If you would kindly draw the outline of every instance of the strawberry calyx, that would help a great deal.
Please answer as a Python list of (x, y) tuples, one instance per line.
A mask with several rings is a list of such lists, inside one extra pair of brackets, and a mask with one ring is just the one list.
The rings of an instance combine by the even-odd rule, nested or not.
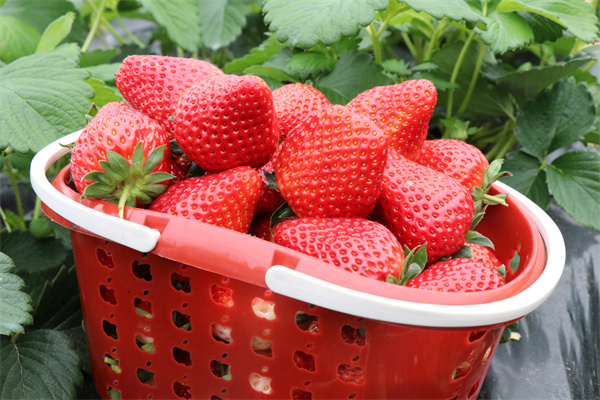
[(123, 219), (125, 206), (135, 207), (137, 203), (148, 204), (155, 198), (166, 190), (167, 185), (162, 183), (172, 179), (173, 175), (163, 172), (150, 173), (162, 162), (166, 146), (164, 145), (159, 146), (152, 151), (144, 163), (142, 141), (136, 145), (130, 163), (121, 154), (111, 151), (106, 152), (107, 160), (99, 161), (103, 171), (93, 171), (87, 174), (82, 178), (94, 181), (84, 189), (81, 198), (94, 198), (101, 199), (114, 204), (118, 204), (119, 216)]
[(386, 277), (386, 282), (402, 286), (405, 286), (407, 282), (419, 275), (425, 268), (427, 261), (427, 255), (426, 244), (411, 249), (404, 245), (404, 259), (402, 272), (399, 277), (395, 277), (391, 274)]
[(509, 206), (506, 202), (506, 194), (491, 195), (488, 193), (493, 183), (502, 177), (508, 175), (513, 175), (509, 172), (500, 170), (502, 169), (503, 160), (499, 159), (493, 161), (485, 170), (481, 186), (476, 186), (472, 188), (471, 193), (474, 204), (474, 209), (473, 220), (471, 226), (471, 230), (480, 222), (484, 215), (487, 206), (499, 204), (505, 206)]

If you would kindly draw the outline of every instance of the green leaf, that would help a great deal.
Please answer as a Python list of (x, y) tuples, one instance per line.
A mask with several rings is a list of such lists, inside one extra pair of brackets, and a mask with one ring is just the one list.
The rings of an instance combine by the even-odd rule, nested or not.
[(209, 0), (198, 0), (198, 4), (200, 23), (202, 30), (202, 39), (205, 46), (214, 50), (224, 47), (236, 39), (240, 34), (246, 23), (246, 16), (250, 9), (248, 0), (223, 0), (219, 1)]
[(538, 14), (527, 12), (518, 12), (519, 15), (527, 22), (534, 34), (534, 41), (538, 43), (553, 42), (562, 37), (563, 33), (563, 27), (559, 24)]
[(512, 173), (512, 176), (506, 176), (500, 179), (500, 180), (528, 197), (543, 209), (547, 209), (550, 203), (551, 198), (547, 188), (546, 177), (546, 173), (541, 164), (540, 160), (526, 153), (520, 151), (518, 152), (512, 152), (507, 154), (504, 164), (504, 168)]
[(164, 27), (169, 37), (178, 45), (184, 49), (190, 51), (195, 51), (201, 44), (202, 31), (200, 26), (198, 10), (198, 0), (171, 0), (167, 1), (161, 0), (139, 0), (142, 5), (151, 13), (160, 26)]
[(82, 317), (75, 268), (73, 267), (68, 268), (63, 266), (54, 277), (52, 280), (46, 282), (43, 288), (33, 316), (35, 321), (32, 329), (55, 329), (62, 330), (75, 328), (81, 326)]
[(481, 37), (484, 42), (489, 45), (492, 51), (499, 53), (503, 53), (510, 49), (515, 49), (526, 45), (534, 40), (534, 33), (526, 20), (516, 13), (494, 13), (487, 19), (487, 30), (481, 33)]
[(275, 226), (275, 225), (285, 219), (286, 218), (293, 217), (297, 216), (295, 214), (287, 202), (285, 202), (276, 210), (275, 210), (271, 216), (270, 221), (270, 226), (271, 228)]
[(3, 366), (0, 370), (0, 397), (4, 399), (71, 399), (76, 398), (76, 388), (84, 381), (79, 366), (80, 361), (68, 336), (57, 330), (37, 330), (19, 336), (15, 343), (5, 336), (0, 337), (0, 357)]
[(5, 253), (0, 253), (0, 335), (9, 335), (13, 333), (20, 333), (24, 332), (24, 325), (28, 325), (33, 322), (31, 301), (31, 297), (26, 293), (21, 290), (25, 285), (24, 280), (11, 272), (15, 267), (13, 261)]
[(27, 272), (41, 272), (56, 268), (62, 264), (69, 253), (67, 251), (59, 240), (48, 238), (49, 239), (38, 240), (28, 231), (17, 230), (10, 232), (4, 231), (0, 232), (0, 240), (2, 244), (2, 251), (11, 258), (16, 266), (16, 272), (24, 271)]
[(93, 88), (95, 95), (92, 100), (93, 104), (99, 109), (105, 105), (109, 103), (119, 101), (123, 101), (123, 98), (117, 95), (118, 91), (113, 90), (102, 81), (97, 79), (87, 79), (85, 82), (89, 84)]
[(79, 64), (81, 68), (101, 65), (110, 63), (121, 52), (119, 48), (113, 48), (111, 49), (97, 49), (90, 51), (85, 52), (80, 55)]
[(500, 12), (527, 11), (539, 14), (567, 28), (573, 35), (586, 42), (593, 42), (598, 36), (598, 19), (595, 15), (593, 6), (584, 0), (502, 0), (495, 11)]
[(600, 231), (600, 186), (600, 153), (595, 150), (586, 150), (568, 152), (555, 159), (548, 167), (548, 184), (556, 202), (560, 205), (576, 220), (584, 226)]
[(466, 243), (469, 243), (484, 246), (489, 247), (494, 250), (494, 245), (492, 241), (488, 238), (476, 231), (471, 230), (466, 233), (465, 238)]
[(37, 239), (43, 239), (55, 236), (54, 235), (54, 228), (53, 230), (52, 222), (46, 215), (42, 215), (40, 218), (34, 219), (30, 222), (29, 229), (30, 233)]
[(92, 77), (105, 82), (110, 83), (115, 83), (115, 76), (122, 63), (118, 62), (114, 63), (105, 64), (94, 66), (86, 67), (85, 70), (89, 72), (92, 76)]
[(384, 10), (388, 5), (388, 0), (355, 0), (351, 1), (343, 0), (265, 0), (263, 8), (265, 23), (269, 24), (269, 28), (280, 42), (287, 42), (291, 48), (298, 47), (306, 49), (313, 47), (321, 42), (327, 45), (331, 45), (338, 41), (342, 36), (348, 37), (354, 35), (360, 28), (369, 25), (374, 19), (377, 11)]
[(590, 57), (582, 57), (558, 62), (548, 66), (541, 66), (533, 67), (528, 70), (522, 70), (505, 73), (498, 69), (489, 69), (485, 64), (482, 73), (483, 75), (509, 90), (518, 100), (522, 101), (533, 98), (541, 91), (562, 78), (567, 76), (592, 60)]
[(335, 65), (335, 61), (326, 57), (322, 54), (317, 52), (309, 52), (296, 53), (290, 57), (287, 70), (291, 75), (298, 78), (303, 81), (307, 79), (315, 77), (324, 71), (332, 69)]
[(75, 12), (69, 12), (52, 22), (45, 30), (37, 46), (36, 53), (52, 51), (64, 39), (68, 36), (71, 30), (73, 22), (75, 18)]
[(42, 35), (33, 27), (13, 17), (9, 16), (0, 15), (0, 36), (2, 39), (2, 51), (0, 54), (0, 60), (4, 63), (10, 63), (20, 58), (34, 53), (37, 45)]
[(269, 60), (273, 56), (278, 54), (283, 46), (274, 36), (271, 36), (257, 47), (253, 48), (250, 52), (243, 57), (232, 61), (224, 65), (223, 70), (226, 74), (231, 74), (235, 72), (241, 71), (247, 68), (255, 65), (259, 65)]
[(86, 125), (85, 115), (91, 105), (89, 98), (93, 97), (93, 90), (83, 81), (88, 77), (88, 73), (77, 68), (74, 61), (53, 53), (42, 53), (22, 58), (0, 69), (0, 124), (3, 128), (0, 132), (0, 148), (12, 147), (19, 152), (36, 152), (51, 142)]
[(510, 263), (510, 267), (514, 274), (515, 273), (516, 273), (519, 267), (521, 258), (519, 253), (517, 252), (519, 251), (515, 251), (514, 255), (511, 260)]
[(391, 82), (388, 77), (383, 73), (383, 68), (379, 65), (373, 62), (372, 58), (366, 54), (362, 54), (352, 51), (341, 55), (333, 71), (317, 81), (315, 86), (334, 104), (346, 104), (359, 94), (373, 87), (386, 85)]
[(276, 67), (264, 66), (253, 66), (244, 70), (244, 74), (251, 75), (255, 75), (260, 77), (264, 79), (271, 78), (281, 82), (297, 82), (297, 79), (290, 75), (286, 72)]
[(543, 91), (537, 98), (526, 103), (518, 113), (516, 118), (515, 135), (523, 147), (523, 151), (540, 158), (544, 158), (547, 154), (580, 140), (593, 128), (596, 121), (596, 110), (592, 96), (584, 83), (577, 83), (571, 78), (556, 83), (552, 89)]
[(32, 26), (40, 33), (44, 31), (52, 22), (70, 12), (76, 11), (72, 3), (67, 0), (7, 0), (0, 9), (0, 15), (9, 15), (18, 19)]
[(399, 0), (405, 3), (417, 11), (423, 11), (439, 20), (446, 17), (456, 21), (463, 21), (463, 20), (475, 23), (484, 18), (480, 13), (473, 9), (464, 0)]

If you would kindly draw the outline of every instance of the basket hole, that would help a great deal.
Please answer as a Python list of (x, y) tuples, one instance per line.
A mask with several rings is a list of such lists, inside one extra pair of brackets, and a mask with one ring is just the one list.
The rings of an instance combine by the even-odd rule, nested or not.
[(468, 398), (470, 399), (471, 398), (477, 393), (479, 386), (479, 380), (478, 382), (474, 384), (471, 388), (469, 392)]
[(109, 387), (108, 390), (108, 395), (111, 400), (121, 400), (121, 393), (115, 389), (111, 387)]
[(104, 319), (102, 325), (104, 333), (115, 340), (118, 340), (117, 326), (105, 320)]
[(175, 361), (181, 364), (183, 364), (187, 366), (191, 366), (192, 365), (191, 354), (190, 352), (174, 346), (173, 351), (173, 357)]
[(272, 379), (267, 377), (262, 376), (256, 373), (252, 373), (249, 377), (250, 384), (253, 389), (258, 392), (266, 394), (272, 394), (272, 388), (271, 383)]
[(152, 311), (152, 306), (151, 302), (142, 300), (138, 298), (135, 298), (134, 303), (134, 307), (136, 311), (138, 314), (147, 318), (153, 318)]
[(211, 360), (210, 365), (211, 372), (217, 377), (226, 380), (231, 380), (232, 377), (230, 371), (230, 366), (227, 364), (222, 363), (217, 360)]
[(140, 382), (147, 385), (152, 387), (156, 386), (156, 383), (154, 379), (155, 374), (154, 373), (138, 367), (137, 372), (137, 377)]
[(344, 341), (349, 344), (354, 344), (358, 346), (365, 346), (367, 343), (366, 335), (367, 329), (365, 328), (355, 328), (349, 325), (344, 325), (341, 330), (341, 336)]
[(220, 397), (215, 395), (211, 395), (210, 400), (224, 400)]
[(103, 300), (113, 305), (116, 305), (117, 303), (114, 289), (110, 289), (104, 285), (100, 285), (99, 290), (100, 290), (100, 294)]
[(342, 364), (338, 366), (338, 377), (344, 382), (356, 384), (360, 384), (364, 383), (363, 368), (361, 367), (353, 367), (347, 364)]
[(267, 301), (262, 299), (256, 296), (252, 301), (252, 309), (256, 316), (269, 320), (274, 320), (276, 317), (274, 309), (275, 303), (271, 301)]
[(224, 326), (220, 324), (213, 323), (211, 326), (211, 330), (213, 338), (217, 341), (222, 342), (226, 344), (230, 344), (232, 342), (232, 338), (231, 334), (232, 328)]
[(112, 259), (112, 255), (110, 252), (106, 252), (104, 249), (98, 248), (96, 252), (96, 254), (97, 258), (100, 263), (101, 264), (109, 268), (114, 268), (114, 264)]
[(251, 339), (251, 343), (252, 349), (256, 354), (269, 358), (273, 357), (272, 345), (272, 341), (263, 339), (256, 336)]
[(174, 288), (179, 291), (183, 291), (185, 293), (190, 293), (191, 291), (190, 277), (185, 276), (174, 272), (171, 276), (171, 283)]
[(154, 339), (143, 335), (139, 333), (135, 335), (135, 340), (136, 344), (140, 349), (149, 353), (154, 353), (155, 349), (153, 343)]
[(464, 377), (471, 371), (472, 367), (472, 360), (468, 360), (460, 363), (453, 372), (452, 377), (453, 380), (458, 380)]
[(172, 319), (175, 326), (181, 329), (183, 329), (187, 331), (190, 331), (192, 327), (191, 324), (191, 316), (187, 314), (182, 313), (176, 310), (175, 309), (172, 313)]
[(486, 331), (474, 331), (469, 334), (469, 339), (468, 337), (469, 342), (473, 342), (478, 340), (482, 338), (488, 332)]
[(357, 397), (357, 393), (351, 393), (348, 397), (349, 399), (353, 399)]
[(181, 398), (187, 399), (191, 399), (192, 397), (191, 390), (191, 386), (186, 385), (178, 381), (174, 381), (176, 382), (173, 382), (173, 390), (175, 395)]
[(215, 285), (211, 285), (211, 295), (212, 299), (215, 303), (223, 305), (227, 307), (233, 307), (234, 303), (232, 296), (234, 290)]
[(305, 391), (299, 388), (293, 388), (291, 393), (292, 397), (292, 400), (312, 400), (312, 392)]
[(105, 356), (104, 361), (109, 368), (115, 372), (119, 374), (122, 372), (120, 367), (119, 366), (119, 360), (115, 358), (109, 354), (105, 354)]
[(143, 263), (137, 260), (135, 260), (132, 264), (132, 271), (135, 277), (148, 281), (152, 280), (151, 268), (149, 264)]
[(489, 360), (494, 348), (494, 345), (490, 346), (489, 346), (484, 354), (482, 361), (482, 364), (484, 364), (488, 362), (488, 360)]
[(304, 369), (311, 372), (315, 371), (315, 359), (313, 355), (305, 353), (299, 350), (294, 351), (293, 359), (295, 364), (297, 368)]
[(318, 321), (318, 316), (311, 315), (301, 311), (296, 313), (295, 320), (296, 324), (301, 330), (306, 331), (310, 333), (315, 334), (319, 332)]

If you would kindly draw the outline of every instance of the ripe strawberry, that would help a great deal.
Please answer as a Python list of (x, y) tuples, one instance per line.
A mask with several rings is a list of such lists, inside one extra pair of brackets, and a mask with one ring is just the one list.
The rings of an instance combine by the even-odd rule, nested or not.
[(385, 282), (388, 275), (399, 277), (403, 267), (404, 255), (402, 247), (389, 230), (382, 225), (365, 219), (357, 218), (301, 218), (282, 222), (278, 227), (275, 236), (275, 243), (307, 254), (350, 272)]
[(314, 87), (301, 83), (294, 83), (285, 85), (273, 91), (273, 99), (279, 122), (280, 140), (285, 139), (288, 135), (298, 124), (307, 119), (309, 115), (315, 114), (321, 109), (331, 104), (324, 94)]
[(346, 105), (351, 109), (370, 118), (386, 135), (390, 136), (389, 143), (390, 147), (395, 149), (408, 159), (414, 159), (426, 138), (430, 119), (437, 102), (437, 92), (433, 84), (429, 80), (422, 79), (418, 80), (409, 80), (398, 84), (375, 87), (359, 94)]
[(493, 289), (505, 285), (504, 279), (497, 271), (490, 269), (488, 265), (484, 262), (468, 258), (457, 258), (438, 262), (430, 266), (423, 272), (419, 275), (406, 283), (407, 287), (444, 292), (473, 292)]
[(122, 102), (113, 102), (102, 107), (82, 132), (74, 144), (71, 157), (71, 173), (74, 184), (83, 197), (98, 198), (118, 204), (122, 216), (125, 205), (132, 206), (147, 204), (166, 189), (165, 183), (173, 176), (169, 174), (171, 167), (169, 138), (165, 129), (152, 119)]
[(257, 172), (249, 167), (238, 167), (224, 172), (197, 177), (191, 177), (174, 184), (151, 203), (149, 209), (234, 230), (245, 233), (248, 231), (253, 217), (260, 189), (260, 179)]
[(366, 217), (373, 209), (381, 189), (382, 174), (387, 154), (387, 138), (369, 119), (353, 112), (344, 106), (334, 105), (323, 109), (303, 124), (301, 129), (296, 129), (282, 144), (281, 151), (275, 163), (275, 176), (280, 193), (297, 216), (328, 217)]
[(191, 88), (182, 95), (175, 111), (174, 124), (174, 132), (175, 138), (186, 155), (203, 169), (216, 172), (239, 166), (250, 166), (254, 168), (260, 168), (268, 162), (276, 148), (279, 136), (271, 91), (264, 81), (256, 76), (221, 75), (216, 77), (208, 78)]
[(208, 62), (196, 59), (153, 55), (134, 55), (126, 57), (116, 75), (116, 85), (123, 97), (130, 103), (132, 107), (145, 113), (160, 123), (168, 131), (172, 139), (173, 127), (170, 120), (180, 97), (187, 89), (210, 76), (223, 75), (222, 71)]
[(473, 201), (469, 192), (458, 181), (407, 159), (391, 151), (384, 172), (381, 195), (378, 201), (379, 215), (401, 243), (412, 249), (426, 243), (429, 265), (441, 257), (450, 255), (461, 249), (465, 241), (465, 235), (470, 227), (474, 210)]
[(469, 190), (476, 186), (481, 186), (485, 171), (489, 164), (484, 154), (476, 147), (463, 141), (454, 139), (436, 139), (434, 140), (426, 140), (419, 153), (414, 161), (418, 163), (455, 178)]
[(262, 214), (255, 217), (249, 229), (249, 234), (251, 235), (267, 241), (274, 242), (275, 233), (279, 225), (283, 222), (293, 218), (285, 218), (275, 224), (276, 225), (271, 226), (271, 214)]

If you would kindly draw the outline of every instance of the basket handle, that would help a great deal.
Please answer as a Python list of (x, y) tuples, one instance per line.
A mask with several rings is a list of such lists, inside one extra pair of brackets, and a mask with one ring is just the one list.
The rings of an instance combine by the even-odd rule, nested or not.
[(50, 166), (63, 156), (69, 153), (69, 149), (63, 146), (75, 142), (82, 130), (80, 130), (55, 141), (44, 148), (36, 154), (32, 161), (30, 169), (30, 178), (33, 189), (37, 195), (45, 205), (76, 225), (92, 233), (141, 252), (149, 252), (155, 247), (160, 237), (160, 231), (127, 220), (108, 215), (83, 205), (62, 195), (49, 181), (46, 176), (46, 172)]

